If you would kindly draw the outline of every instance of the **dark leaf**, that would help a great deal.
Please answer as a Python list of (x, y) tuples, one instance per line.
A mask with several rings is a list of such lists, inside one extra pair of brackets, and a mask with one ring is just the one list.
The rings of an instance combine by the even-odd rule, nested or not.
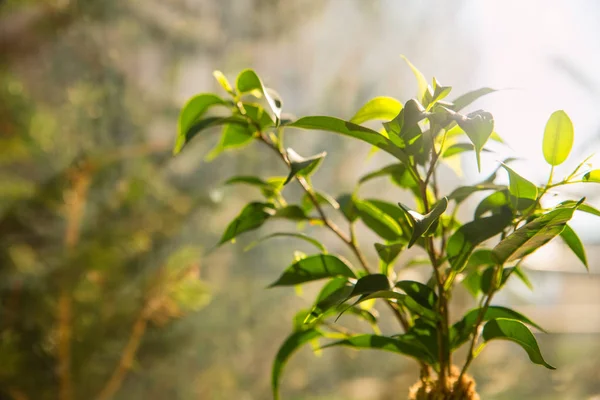
[(292, 286), (311, 281), (332, 277), (336, 277), (341, 276), (355, 278), (355, 274), (347, 264), (339, 258), (335, 256), (327, 254), (314, 255), (309, 256), (296, 262), (286, 269), (277, 281), (268, 287), (283, 286)]
[(387, 244), (375, 243), (374, 245), (380, 259), (387, 265), (393, 263), (404, 247), (406, 243), (395, 243)]
[(502, 213), (508, 207), (510, 203), (509, 198), (509, 191), (505, 189), (493, 193), (485, 198), (480, 202), (476, 208), (474, 216), (475, 219), (479, 218), (483, 215), (488, 212), (495, 214)]
[(231, 240), (245, 232), (256, 229), (263, 225), (265, 221), (275, 213), (273, 204), (269, 203), (264, 203), (254, 202), (245, 206), (239, 215), (229, 224), (221, 238), (219, 245)]
[(290, 172), (284, 184), (284, 185), (293, 179), (296, 175), (301, 176), (308, 176), (316, 170), (326, 155), (325, 151), (309, 158), (305, 158), (299, 155), (292, 149), (288, 147), (287, 151), (287, 155), (290, 162)]
[(581, 241), (578, 236), (568, 224), (565, 224), (564, 228), (560, 235), (563, 240), (568, 246), (572, 251), (580, 260), (589, 271), (585, 249)]
[(447, 207), (448, 203), (448, 199), (444, 197), (436, 204), (428, 214), (422, 215), (409, 209), (405, 206), (399, 203), (400, 207), (402, 207), (411, 221), (412, 229), (412, 234), (408, 245), (409, 249), (417, 240), (428, 232), (434, 223), (436, 223)]
[(536, 364), (542, 365), (549, 369), (556, 369), (546, 362), (541, 354), (538, 344), (534, 336), (526, 325), (519, 321), (512, 319), (499, 318), (490, 320), (485, 324), (482, 335), (486, 342), (497, 339), (508, 340), (518, 344), (526, 351), (531, 361)]
[(553, 113), (550, 117), (545, 127), (543, 142), (543, 152), (545, 160), (552, 166), (556, 166), (562, 164), (567, 158), (572, 148), (574, 137), (574, 130), (573, 125), (569, 117), (562, 109)]

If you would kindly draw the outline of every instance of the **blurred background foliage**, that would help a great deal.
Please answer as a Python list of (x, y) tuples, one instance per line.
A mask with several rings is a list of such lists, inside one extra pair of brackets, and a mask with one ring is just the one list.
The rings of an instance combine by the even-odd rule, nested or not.
[[(398, 54), (406, 53), (421, 70), (462, 92), (479, 86), (518, 87), (481, 104), (496, 115), (497, 127), (518, 155), (531, 159), (530, 176), (535, 180), (541, 156), (530, 149), (540, 143), (544, 123), (552, 110), (566, 107), (574, 121), (581, 155), (591, 152), (598, 142), (597, 96), (594, 69), (600, 65), (596, 25), (582, 23), (600, 16), (600, 6), (589, 2), (485, 2), (466, 1), (170, 0), (5, 0), (0, 2), (0, 399), (160, 399), (245, 400), (269, 398), (270, 361), (291, 327), (289, 318), (308, 301), (288, 290), (263, 290), (301, 247), (280, 238), (277, 246), (242, 251), (252, 237), (211, 252), (225, 225), (249, 199), (259, 197), (249, 188), (222, 188), (222, 179), (240, 171), (264, 176), (286, 174), (276, 159), (258, 148), (224, 155), (208, 164), (202, 160), (218, 140), (218, 134), (194, 142), (177, 160), (171, 157), (178, 109), (189, 95), (218, 89), (210, 73), (219, 68), (232, 78), (241, 68), (252, 67), (283, 96), (285, 110), (297, 115), (327, 113), (347, 118), (370, 97), (387, 94), (406, 101), (416, 87)], [(590, 274), (556, 244), (529, 265), (535, 293), (517, 284), (498, 300), (518, 307), (553, 333), (538, 338), (558, 370), (554, 374), (529, 364), (519, 351), (497, 343), (473, 365), (483, 399), (600, 399), (600, 350), (600, 285), (594, 222), (573, 222), (589, 245)], [(402, 399), (417, 374), (410, 361), (386, 354), (330, 350), (317, 357), (306, 349), (291, 361), (284, 378), (284, 392), (293, 400)], [(328, 150), (327, 165), (314, 178), (315, 185), (334, 194), (348, 192), (357, 176), (386, 162), (384, 154), (368, 158), (369, 148), (331, 136), (323, 143), (306, 134), (285, 139), (303, 155)], [(463, 174), (448, 168), (444, 182), (448, 189), (462, 180), (476, 180), (472, 160), (462, 160)], [(371, 182), (363, 190), (397, 202), (405, 195)], [(309, 227), (332, 251), (347, 255), (342, 247), (316, 227)], [(598, 190), (572, 188), (598, 205)], [(465, 292), (455, 298), (457, 311), (472, 305)], [(410, 270), (405, 277), (420, 278), (418, 270)]]

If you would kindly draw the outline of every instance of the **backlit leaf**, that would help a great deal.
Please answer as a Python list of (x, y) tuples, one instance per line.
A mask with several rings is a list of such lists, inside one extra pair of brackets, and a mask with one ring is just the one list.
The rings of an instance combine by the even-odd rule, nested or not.
[(275, 213), (273, 204), (269, 203), (265, 203), (253, 202), (246, 205), (239, 215), (229, 224), (219, 242), (219, 245), (231, 240), (245, 232), (256, 229), (263, 225), (265, 221)]
[(579, 203), (570, 208), (558, 208), (539, 217), (521, 227), (501, 241), (493, 250), (496, 260), (501, 264), (519, 259), (531, 253), (547, 243), (556, 236), (560, 234), (572, 216)]
[(550, 117), (545, 127), (543, 142), (543, 152), (545, 160), (552, 166), (556, 166), (561, 164), (565, 161), (569, 154), (573, 145), (574, 135), (573, 125), (569, 117), (562, 109), (554, 112)]
[(356, 114), (349, 121), (356, 124), (360, 124), (372, 120), (391, 120), (398, 115), (402, 108), (402, 103), (395, 99), (390, 97), (377, 97), (370, 100), (358, 110)]
[(463, 129), (473, 144), (475, 149), (478, 170), (481, 170), (480, 152), (481, 152), (485, 144), (492, 133), (494, 128), (494, 120), (491, 114), (482, 110), (480, 110), (467, 114), (465, 118), (457, 120), (457, 124)]
[(593, 182), (600, 183), (600, 170), (596, 169), (588, 172), (583, 175), (582, 180), (585, 182)]
[(453, 106), (452, 108), (456, 113), (469, 105), (481, 97), (494, 92), (497, 90), (487, 87), (485, 87), (472, 91), (460, 96), (453, 101), (452, 100)]
[(428, 88), (428, 82), (424, 75), (408, 60), (408, 58), (403, 55), (401, 56), (410, 68), (414, 75), (417, 81), (418, 87), (417, 98), (422, 101)]
[(236, 86), (239, 93), (259, 92), (260, 94), (264, 96), (275, 117), (276, 126), (278, 125), (281, 117), (282, 102), (278, 95), (273, 91), (265, 87), (255, 71), (250, 69), (246, 69), (239, 74), (236, 81)]
[(183, 107), (179, 115), (177, 140), (173, 152), (175, 154), (179, 153), (185, 144), (189, 141), (188, 132), (194, 123), (196, 123), (200, 118), (210, 107), (218, 105), (227, 105), (227, 102), (218, 96), (209, 93), (197, 95), (188, 100), (186, 104)]
[(402, 204), (399, 204), (406, 212), (411, 220), (412, 226), (412, 235), (408, 245), (409, 248), (422, 236), (427, 233), (431, 226), (437, 221), (447, 208), (448, 200), (445, 196), (436, 204), (428, 214), (422, 215), (414, 211), (410, 210)]
[(277, 232), (279, 233), (274, 233), (263, 237), (254, 242), (249, 245), (244, 249), (245, 251), (249, 250), (259, 244), (269, 239), (279, 237), (291, 237), (300, 239), (305, 241), (313, 245), (323, 253), (326, 255), (327, 251), (324, 245), (317, 240), (305, 234), (297, 232), (291, 232), (293, 233), (285, 232)]
[(509, 173), (509, 188), (511, 204), (516, 210), (524, 210), (532, 206), (535, 202), (537, 198), (538, 190), (535, 185), (518, 174), (508, 166), (502, 164), (502, 167)]
[(211, 161), (214, 159), (224, 151), (228, 149), (232, 149), (241, 147), (252, 141), (253, 137), (253, 133), (247, 125), (235, 124), (227, 124), (223, 129), (219, 143), (209, 152), (205, 158), (206, 161)]
[(392, 217), (373, 205), (371, 202), (362, 200), (354, 200), (354, 206), (362, 221), (372, 230), (382, 238), (391, 241), (399, 240), (403, 234), (402, 230), (398, 222)]
[(215, 79), (216, 79), (218, 83), (222, 86), (225, 91), (232, 95), (234, 95), (235, 94), (231, 85), (228, 80), (222, 72), (218, 70), (216, 70), (212, 72)]

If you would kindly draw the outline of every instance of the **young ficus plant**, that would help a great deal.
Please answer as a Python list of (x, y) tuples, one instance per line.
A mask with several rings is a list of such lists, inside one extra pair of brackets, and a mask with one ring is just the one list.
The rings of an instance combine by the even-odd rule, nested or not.
[[(200, 94), (191, 98), (181, 111), (174, 153), (178, 153), (194, 136), (210, 127), (223, 126), (221, 138), (210, 157), (257, 140), (288, 167), (289, 174), (284, 177), (235, 176), (226, 184), (245, 184), (257, 187), (265, 198), (262, 202), (250, 202), (227, 227), (218, 244), (223, 244), (274, 219), (311, 222), (333, 232), (355, 256), (352, 263), (328, 251), (318, 240), (299, 232), (273, 233), (256, 242), (279, 236), (287, 236), (310, 242), (316, 250), (310, 255), (296, 253), (295, 260), (270, 287), (294, 286), (318, 280), (325, 283), (311, 306), (294, 317), (294, 331), (283, 343), (275, 357), (272, 373), (273, 396), (277, 400), (283, 367), (293, 352), (303, 345), (320, 339), (331, 340), (321, 347), (345, 346), (360, 349), (379, 349), (414, 358), (420, 369), (419, 381), (410, 389), (409, 399), (477, 399), (474, 382), (467, 372), (473, 360), (491, 340), (509, 340), (521, 347), (533, 363), (554, 369), (543, 357), (531, 328), (543, 331), (541, 327), (519, 312), (492, 303), (495, 295), (513, 275), (530, 285), (521, 266), (526, 257), (559, 235), (587, 268), (584, 247), (576, 234), (567, 224), (577, 210), (600, 216), (600, 212), (580, 199), (563, 201), (550, 207), (541, 201), (550, 189), (577, 182), (600, 182), (600, 170), (589, 171), (586, 160), (562, 180), (554, 180), (554, 167), (566, 161), (573, 143), (573, 126), (565, 111), (557, 111), (550, 116), (545, 129), (542, 150), (550, 169), (547, 183), (540, 186), (528, 181), (507, 165), (513, 160), (507, 159), (486, 179), (476, 185), (459, 187), (450, 193), (440, 193), (436, 175), (439, 166), (458, 154), (473, 151), (480, 169), (480, 155), (488, 140), (503, 141), (495, 132), (492, 114), (481, 110), (466, 114), (461, 111), (479, 98), (495, 90), (486, 88), (473, 91), (447, 102), (451, 87), (443, 86), (434, 78), (431, 85), (413, 65), (408, 63), (417, 78), (419, 95), (403, 104), (390, 97), (377, 97), (366, 103), (349, 121), (327, 116), (310, 116), (292, 120), (281, 114), (282, 104), (277, 93), (266, 87), (254, 71), (246, 70), (239, 74), (234, 87), (218, 70), (215, 76), (228, 95), (227, 99), (214, 94)], [(313, 187), (310, 176), (316, 172), (326, 153), (304, 158), (283, 144), (283, 131), (307, 129), (340, 134), (365, 142), (389, 154), (394, 162), (359, 179), (356, 187), (372, 179), (389, 176), (392, 183), (413, 194), (417, 210), (377, 199), (359, 199), (357, 192), (334, 197)], [(395, 261), (404, 249), (420, 247), (422, 255), (407, 263), (428, 265), (432, 276), (425, 282), (396, 279)], [(450, 301), (457, 284), (465, 285), (477, 301), (478, 306), (457, 319), (450, 315)], [(355, 234), (355, 225), (360, 222), (382, 239), (373, 245), (380, 260), (377, 268), (368, 262)], [(388, 336), (380, 334), (377, 314), (365, 304), (376, 298), (391, 310), (399, 325), (396, 334)], [(477, 205), (472, 221), (459, 222), (456, 218), (457, 209), (472, 194), (480, 191), (490, 193)], [(343, 313), (368, 321), (374, 333), (356, 332), (339, 325), (338, 317)], [(284, 195), (284, 187), (294, 180), (305, 193), (299, 204), (290, 204)], [(507, 170), (509, 186), (494, 182), (499, 169)], [(379, 131), (360, 125), (371, 120), (383, 120), (383, 129)], [(337, 212), (343, 214), (347, 227), (339, 226), (328, 216)], [(467, 359), (458, 361), (453, 355), (462, 345), (467, 347)], [(227, 112), (213, 115), (208, 112), (217, 108)]]

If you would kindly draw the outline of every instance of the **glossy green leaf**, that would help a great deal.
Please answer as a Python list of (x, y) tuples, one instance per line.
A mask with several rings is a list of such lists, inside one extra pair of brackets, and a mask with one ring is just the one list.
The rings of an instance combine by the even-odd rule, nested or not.
[(433, 365), (434, 369), (439, 373), (439, 340), (437, 330), (438, 328), (418, 318), (405, 334), (396, 336), (410, 343), (412, 343), (420, 347), (426, 351), (431, 359), (435, 361)]
[(350, 337), (344, 340), (339, 341), (327, 344), (322, 348), (326, 348), (338, 346), (344, 346), (359, 349), (375, 349), (388, 351), (405, 355), (431, 364), (435, 364), (435, 360), (432, 360), (427, 351), (412, 341), (404, 340), (401, 336), (394, 338), (383, 336), (364, 334)]
[(172, 152), (175, 154), (179, 153), (185, 144), (189, 141), (188, 132), (191, 128), (209, 108), (218, 105), (227, 105), (227, 102), (218, 96), (209, 93), (197, 95), (188, 100), (180, 112), (178, 122), (178, 131), (176, 143)]
[(257, 104), (250, 103), (244, 102), (243, 105), (246, 117), (250, 118), (254, 122), (254, 126), (251, 127), (256, 129), (256, 125), (262, 131), (267, 128), (275, 125), (275, 123), (271, 117), (268, 112), (265, 111), (263, 107)]
[(397, 221), (389, 215), (385, 213), (380, 209), (373, 205), (371, 202), (362, 200), (354, 200), (354, 206), (362, 221), (372, 230), (382, 238), (391, 241), (399, 240), (403, 235), (402, 229)]
[(482, 200), (478, 205), (475, 210), (474, 217), (479, 218), (488, 212), (495, 214), (503, 212), (509, 206), (510, 202), (509, 190), (505, 189), (493, 193)]
[(556, 369), (544, 360), (544, 359), (534, 336), (526, 325), (519, 321), (513, 319), (497, 318), (489, 321), (485, 324), (482, 335), (483, 339), (487, 342), (498, 339), (511, 341), (521, 346), (527, 353), (531, 361), (536, 364), (542, 365), (549, 369)]
[(503, 164), (502, 167), (508, 172), (510, 184), (509, 185), (510, 198), (513, 208), (519, 210), (523, 210), (527, 209), (533, 205), (537, 199), (538, 191), (537, 187), (532, 183), (521, 176), (509, 167)]
[(342, 304), (349, 299), (354, 288), (354, 284), (350, 283), (346, 277), (338, 277), (330, 280), (321, 290), (315, 302), (315, 304), (305, 318), (304, 323), (311, 323), (328, 315), (330, 311), (333, 313), (338, 311), (333, 309)]
[(463, 129), (473, 144), (475, 149), (478, 170), (481, 170), (481, 165), (480, 154), (483, 148), (493, 131), (494, 127), (494, 120), (491, 114), (482, 110), (480, 110), (467, 114), (465, 118), (457, 120), (457, 124)]
[(308, 330), (295, 332), (288, 337), (279, 349), (274, 361), (272, 371), (272, 391), (274, 400), (279, 400), (280, 396), (279, 392), (280, 380), (283, 369), (288, 360), (294, 352), (298, 350), (301, 346), (323, 336), (322, 333), (315, 329), (310, 329)]
[(480, 286), (482, 293), (489, 293), (492, 289), (492, 283), (495, 283), (494, 290), (498, 290), (502, 288), (510, 276), (514, 271), (514, 267), (502, 269), (502, 274), (499, 282), (494, 282), (496, 271), (496, 267), (489, 267), (483, 272), (481, 276)]
[(463, 186), (459, 187), (452, 191), (448, 198), (448, 199), (453, 200), (458, 204), (462, 203), (465, 200), (472, 194), (480, 191), (495, 190), (504, 188), (504, 186), (496, 185), (494, 184), (484, 183), (471, 186)]
[(228, 124), (224, 126), (219, 143), (209, 152), (205, 158), (206, 161), (212, 161), (224, 151), (241, 147), (252, 141), (253, 137), (253, 133), (247, 125), (233, 124)]
[(233, 239), (245, 232), (256, 229), (263, 225), (266, 220), (275, 214), (274, 205), (270, 203), (253, 202), (246, 205), (240, 213), (227, 227), (219, 242), (220, 245)]
[(582, 180), (585, 182), (591, 182), (600, 183), (600, 170), (596, 169), (588, 172), (583, 175)]
[(398, 115), (398, 114), (402, 109), (402, 103), (395, 99), (390, 97), (377, 97), (370, 100), (358, 110), (356, 114), (350, 119), (350, 122), (358, 124), (373, 120), (391, 120)]
[(307, 129), (328, 131), (355, 138), (364, 141), (387, 152), (404, 162), (408, 162), (408, 157), (401, 149), (396, 146), (387, 138), (378, 132), (368, 128), (346, 121), (337, 118), (325, 116), (311, 116), (301, 118), (286, 126)]
[(275, 117), (276, 124), (278, 125), (281, 115), (282, 102), (277, 93), (265, 87), (255, 71), (250, 69), (246, 69), (239, 74), (236, 81), (236, 85), (238, 92), (242, 94), (252, 92), (256, 93), (257, 92), (264, 96), (269, 106)]
[(491, 238), (501, 233), (511, 223), (512, 217), (509, 213), (505, 213), (483, 218), (477, 219), (465, 224), (461, 227), (449, 238), (446, 249), (449, 262), (454, 273), (462, 271), (472, 253), (478, 245)]
[(317, 240), (303, 233), (293, 232), (292, 233), (286, 232), (277, 232), (263, 237), (253, 242), (243, 250), (247, 251), (251, 249), (269, 239), (280, 237), (291, 237), (300, 239), (305, 241), (313, 245), (324, 254), (327, 254), (327, 251), (324, 245)]
[(580, 204), (577, 209), (579, 211), (585, 212), (596, 216), (600, 216), (600, 210), (599, 210), (592, 206), (587, 204)]
[(218, 70), (213, 71), (213, 73), (214, 77), (224, 90), (230, 94), (233, 95), (235, 94), (233, 89), (231, 85), (228, 80), (222, 72)]
[(355, 199), (353, 195), (349, 194), (344, 194), (339, 196), (336, 200), (340, 206), (340, 210), (346, 219), (350, 222), (354, 222), (359, 217), (356, 208), (354, 204)]
[(304, 210), (300, 206), (296, 205), (288, 205), (277, 209), (273, 217), (283, 218), (295, 221), (302, 221), (308, 219), (308, 218)]
[(422, 236), (427, 233), (433, 224), (437, 222), (446, 209), (448, 204), (448, 200), (445, 196), (436, 204), (434, 206), (429, 213), (423, 215), (411, 210), (399, 203), (400, 207), (404, 209), (411, 220), (412, 230), (411, 238), (408, 244), (408, 249)]
[(374, 292), (385, 291), (390, 289), (390, 283), (386, 275), (382, 274), (369, 274), (359, 279), (356, 283), (350, 297), (361, 295), (370, 294)]
[(296, 176), (308, 176), (316, 170), (326, 155), (326, 151), (311, 157), (305, 158), (296, 153), (293, 149), (289, 148), (287, 150), (287, 156), (290, 163), (290, 172), (284, 184), (284, 185), (288, 183)]
[(278, 280), (268, 287), (283, 286), (291, 286), (311, 281), (340, 276), (355, 278), (356, 277), (353, 271), (346, 263), (336, 256), (328, 254), (318, 254), (309, 256), (294, 263), (284, 271)]
[(417, 97), (421, 102), (424, 97), (428, 89), (428, 82), (424, 75), (408, 60), (408, 58), (403, 55), (401, 56), (410, 68), (414, 75), (417, 81), (418, 87)]
[[(453, 349), (459, 347), (469, 340), (474, 331), (475, 326), (479, 317), (480, 308), (477, 308), (470, 311), (459, 321), (454, 324), (451, 329), (451, 345)], [(508, 308), (500, 306), (496, 306), (490, 305), (481, 319), (483, 323), (492, 319), (502, 318), (506, 318), (519, 321), (523, 323), (534, 327), (542, 332), (546, 332), (543, 328), (525, 316), (518, 312)]]
[(453, 106), (452, 108), (456, 113), (469, 105), (481, 97), (494, 92), (497, 90), (488, 87), (484, 87), (467, 93), (460, 96), (453, 101), (452, 100)]
[(374, 245), (378, 255), (381, 261), (387, 265), (393, 263), (405, 246), (405, 243), (395, 243), (387, 244), (375, 243)]
[(438, 297), (436, 293), (429, 287), (417, 281), (404, 280), (397, 282), (395, 286), (405, 292), (407, 296), (411, 298), (420, 305), (431, 310), (435, 309), (437, 303)]
[(584, 265), (588, 270), (589, 268), (586, 255), (584, 246), (580, 239), (573, 229), (567, 224), (565, 224), (564, 228), (560, 235), (563, 240)]
[[(314, 195), (319, 205), (329, 205), (335, 209), (339, 209), (340, 205), (338, 201), (334, 198), (328, 194), (323, 192), (314, 192)], [(314, 204), (309, 194), (305, 193), (303, 196), (301, 201), (303, 210), (306, 212), (308, 212), (314, 209)]]
[(562, 109), (554, 112), (550, 117), (545, 127), (543, 142), (543, 152), (545, 160), (552, 166), (556, 166), (562, 164), (567, 158), (572, 148), (574, 137), (574, 130), (573, 125), (569, 117)]
[(562, 232), (567, 223), (571, 218), (578, 204), (570, 208), (558, 208), (539, 217), (521, 227), (501, 241), (493, 250), (496, 260), (501, 264), (519, 259), (531, 253), (544, 245)]

